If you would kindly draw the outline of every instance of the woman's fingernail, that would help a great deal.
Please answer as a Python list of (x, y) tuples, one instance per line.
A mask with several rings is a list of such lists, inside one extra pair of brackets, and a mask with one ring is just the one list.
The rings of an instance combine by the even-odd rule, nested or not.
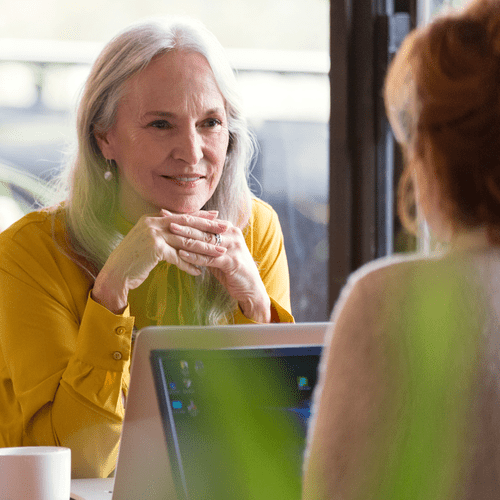
[(218, 252), (222, 254), (226, 252), (227, 249), (225, 247), (219, 246), (217, 246), (215, 247)]

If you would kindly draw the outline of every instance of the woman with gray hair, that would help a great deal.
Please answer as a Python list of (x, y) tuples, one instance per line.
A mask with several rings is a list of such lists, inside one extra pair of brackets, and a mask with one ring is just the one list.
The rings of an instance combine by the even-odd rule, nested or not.
[(288, 268), (278, 218), (272, 207), (252, 196), (248, 184), (248, 169), (254, 152), (253, 141), (243, 117), (234, 75), (220, 44), (204, 27), (192, 21), (180, 20), (168, 23), (150, 22), (130, 27), (107, 44), (93, 66), (82, 95), (77, 118), (78, 150), (66, 176), (69, 189), (63, 203), (29, 214), (0, 235), (0, 405), (0, 446), (60, 445), (72, 448), (73, 477), (107, 477), (114, 469), (128, 384), (133, 331), (149, 325), (170, 324), (209, 324), (293, 322), (290, 309)]

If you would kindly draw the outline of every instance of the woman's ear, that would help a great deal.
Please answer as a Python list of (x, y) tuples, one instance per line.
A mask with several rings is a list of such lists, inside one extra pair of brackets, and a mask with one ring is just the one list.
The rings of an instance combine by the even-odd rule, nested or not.
[(94, 137), (101, 152), (105, 159), (113, 159), (114, 155), (114, 149), (112, 146), (112, 142), (110, 139), (110, 135), (109, 131), (107, 132), (100, 132), (94, 131)]

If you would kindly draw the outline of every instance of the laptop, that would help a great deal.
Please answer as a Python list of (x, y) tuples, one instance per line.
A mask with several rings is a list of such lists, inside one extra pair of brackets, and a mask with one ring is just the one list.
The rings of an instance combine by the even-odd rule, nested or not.
[(300, 498), (301, 467), (312, 394), (317, 378), (317, 370), (325, 333), (329, 323), (300, 323), (296, 324), (238, 325), (211, 327), (170, 326), (148, 327), (140, 331), (135, 344), (131, 370), (131, 378), (114, 483), (98, 484), (98, 480), (78, 484), (80, 497), (86, 500), (154, 500), (158, 499), (189, 500), (204, 498), (231, 499), (260, 498)]

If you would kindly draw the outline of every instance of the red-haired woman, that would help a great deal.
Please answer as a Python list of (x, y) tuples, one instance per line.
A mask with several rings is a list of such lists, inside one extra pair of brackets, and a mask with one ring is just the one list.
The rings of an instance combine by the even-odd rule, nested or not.
[(446, 243), (446, 250), (429, 256), (390, 257), (365, 266), (351, 278), (334, 311), (314, 406), (314, 417), (309, 436), (304, 485), (305, 499), (476, 499), (497, 498), (500, 490), (500, 95), (500, 2), (496, 0), (476, 0), (461, 12), (449, 13), (408, 36), (390, 67), (385, 88), (386, 109), (397, 138), (404, 150), (407, 164), (400, 191), (400, 216), (410, 226), (408, 193), (414, 191), (419, 214), (426, 221), (434, 237)]

